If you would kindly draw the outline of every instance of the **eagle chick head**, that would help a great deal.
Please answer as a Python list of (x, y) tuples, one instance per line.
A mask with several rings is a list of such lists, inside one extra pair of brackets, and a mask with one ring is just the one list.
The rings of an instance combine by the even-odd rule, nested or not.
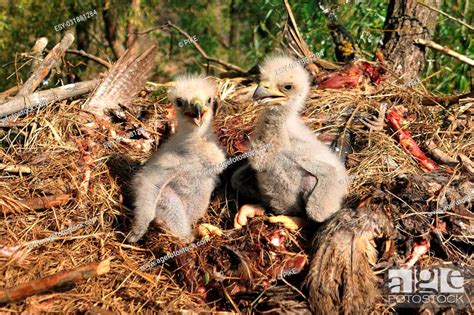
[(176, 115), (178, 120), (178, 128), (192, 128), (207, 129), (210, 125), (213, 115), (213, 106), (216, 96), (216, 85), (209, 79), (195, 75), (185, 75), (177, 78), (176, 77), (175, 84), (169, 91), (169, 98), (176, 111)]
[(310, 86), (310, 77), (308, 72), (304, 69), (302, 60), (297, 60), (291, 57), (283, 55), (274, 55), (266, 58), (260, 68), (260, 82), (255, 92), (253, 97), (260, 104), (271, 106), (277, 108), (283, 108), (286, 110), (299, 112), (304, 106), (304, 102), (308, 94)]

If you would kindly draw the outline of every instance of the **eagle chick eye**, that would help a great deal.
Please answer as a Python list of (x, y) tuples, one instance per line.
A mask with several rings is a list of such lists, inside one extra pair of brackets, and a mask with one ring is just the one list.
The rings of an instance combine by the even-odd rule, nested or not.
[(208, 104), (210, 104), (212, 100), (210, 96), (207, 101)]
[(177, 97), (176, 102), (177, 107), (182, 107), (184, 105), (184, 101), (180, 98), (178, 98)]
[(286, 84), (284, 85), (283, 86), (283, 90), (289, 92), (287, 91), (291, 91), (293, 89), (293, 85), (291, 84)]

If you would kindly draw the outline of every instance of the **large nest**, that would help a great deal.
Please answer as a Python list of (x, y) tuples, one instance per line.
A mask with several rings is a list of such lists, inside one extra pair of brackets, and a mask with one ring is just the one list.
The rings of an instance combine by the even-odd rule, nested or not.
[[(169, 253), (187, 246), (159, 227), (153, 226), (142, 241), (135, 245), (125, 244), (124, 239), (130, 229), (131, 217), (129, 187), (130, 177), (141, 163), (170, 136), (173, 126), (168, 111), (167, 84), (139, 99), (124, 119), (109, 126), (102, 125), (93, 132), (87, 133), (85, 116), (79, 107), (85, 99), (57, 102), (31, 115), (18, 119), (7, 128), (1, 129), (0, 153), (4, 164), (29, 166), (31, 173), (2, 172), (0, 182), (0, 207), (2, 217), (0, 236), (0, 287), (8, 288), (82, 265), (107, 259), (111, 261), (110, 272), (77, 284), (74, 288), (30, 297), (25, 302), (14, 302), (0, 308), (1, 312), (48, 312), (69, 313), (90, 311), (94, 313), (133, 313), (164, 311), (294, 312), (307, 310), (306, 292), (301, 283), (306, 273), (313, 229), (306, 229), (293, 233), (264, 219), (254, 219), (242, 230), (232, 230), (233, 215), (242, 203), (229, 185), (228, 176), (237, 165), (231, 165), (223, 174), (206, 216), (202, 221), (221, 227), (226, 233), (145, 270), (139, 268)], [(431, 251), (420, 259), (419, 264), (427, 266), (447, 261), (462, 264), (472, 264), (473, 216), (469, 209), (474, 191), (472, 179), (462, 163), (451, 166), (442, 164), (439, 170), (428, 173), (409, 152), (401, 147), (393, 130), (386, 126), (381, 130), (368, 130), (361, 122), (362, 117), (377, 116), (381, 102), (405, 105), (408, 129), (423, 149), (431, 139), (442, 152), (454, 158), (461, 154), (473, 158), (472, 99), (454, 104), (429, 106), (422, 104), (430, 96), (423, 88), (413, 89), (388, 79), (382, 86), (348, 90), (313, 90), (302, 116), (316, 134), (344, 156), (352, 179), (346, 206), (355, 208), (360, 200), (377, 192), (385, 195), (385, 200), (392, 208), (397, 234), (393, 251), (378, 258), (396, 266), (406, 261), (417, 238), (432, 239)], [(241, 79), (218, 80), (220, 100), (215, 123), (220, 141), (230, 155), (240, 154), (247, 149), (259, 108), (251, 101), (252, 83)], [(46, 210), (27, 209), (20, 200), (63, 194), (71, 195), (70, 201)], [(92, 222), (74, 231), (39, 244), (33, 242), (85, 222)], [(126, 136), (107, 149), (103, 144), (122, 135)], [(390, 306), (381, 303), (376, 307), (380, 312), (390, 310)], [(147, 132), (132, 132), (144, 127)], [(441, 211), (444, 204), (453, 206)]]

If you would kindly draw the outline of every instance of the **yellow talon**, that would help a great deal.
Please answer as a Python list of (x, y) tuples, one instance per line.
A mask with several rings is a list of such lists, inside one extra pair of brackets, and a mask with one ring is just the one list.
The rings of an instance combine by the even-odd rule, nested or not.
[(213, 235), (217, 236), (221, 236), (223, 235), (223, 231), (218, 227), (211, 224), (203, 223), (204, 224), (200, 224), (197, 228), (197, 233), (199, 237), (204, 238), (209, 237)]
[(236, 215), (234, 219), (234, 228), (239, 229), (240, 229), (245, 225), (247, 224), (248, 218), (252, 218), (256, 216), (263, 216), (264, 214), (264, 210), (262, 207), (253, 205), (245, 205), (241, 207), (239, 211)]
[(269, 222), (274, 223), (282, 223), (285, 228), (291, 231), (295, 231), (304, 226), (307, 223), (302, 218), (298, 217), (289, 216), (281, 215), (277, 215), (279, 216), (275, 216), (269, 217)]

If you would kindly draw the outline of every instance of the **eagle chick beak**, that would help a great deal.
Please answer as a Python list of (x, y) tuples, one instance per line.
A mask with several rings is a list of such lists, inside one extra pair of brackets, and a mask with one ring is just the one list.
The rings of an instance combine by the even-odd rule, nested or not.
[(206, 106), (199, 100), (194, 98), (188, 108), (183, 114), (193, 119), (193, 121), (198, 127), (202, 125), (203, 117), (207, 110)]
[(268, 81), (262, 81), (257, 87), (253, 95), (253, 98), (257, 101), (262, 104), (265, 103), (277, 103), (288, 99), (286, 95), (279, 91), (280, 90), (273, 89)]

